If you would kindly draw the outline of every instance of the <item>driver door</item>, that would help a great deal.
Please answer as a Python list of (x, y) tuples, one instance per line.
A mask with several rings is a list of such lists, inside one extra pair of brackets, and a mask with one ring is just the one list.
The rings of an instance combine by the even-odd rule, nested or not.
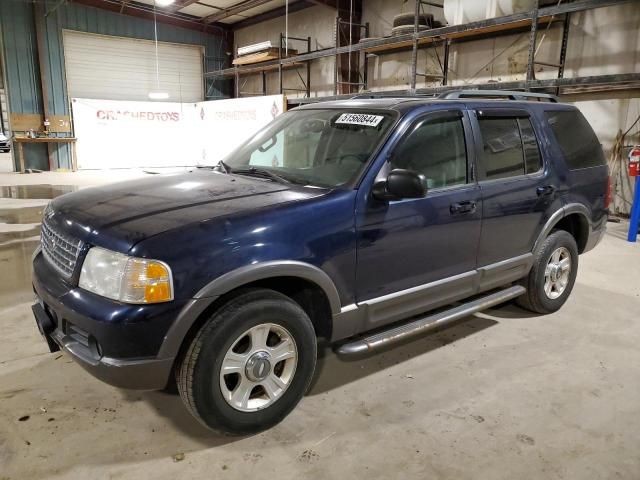
[(356, 221), (357, 235), (357, 257), (356, 288), (358, 305), (367, 305), (368, 317), (368, 328), (374, 328), (467, 297), (473, 293), (476, 274), (476, 259), (481, 226), (482, 198), (473, 173), (475, 153), (468, 119), (464, 111), (455, 109), (427, 114), (418, 118), (397, 143), (389, 159), (381, 169), (376, 180), (385, 179), (391, 169), (410, 169), (425, 176), (428, 190), (425, 198), (384, 201), (370, 197), (363, 213)]

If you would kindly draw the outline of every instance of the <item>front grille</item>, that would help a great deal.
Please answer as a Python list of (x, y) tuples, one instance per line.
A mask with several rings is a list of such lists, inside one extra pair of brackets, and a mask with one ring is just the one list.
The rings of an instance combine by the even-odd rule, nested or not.
[(52, 267), (53, 267), (66, 278), (68, 279), (73, 275), (82, 246), (82, 241), (76, 239), (56, 231), (45, 218), (42, 223), (41, 232), (41, 244), (44, 257)]

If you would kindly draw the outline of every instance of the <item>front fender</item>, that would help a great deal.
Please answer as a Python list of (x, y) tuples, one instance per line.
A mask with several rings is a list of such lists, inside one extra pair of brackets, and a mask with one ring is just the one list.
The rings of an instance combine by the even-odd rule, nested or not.
[(334, 315), (338, 314), (341, 309), (341, 304), (337, 289), (329, 276), (319, 268), (303, 262), (283, 260), (281, 261), (269, 261), (241, 267), (231, 271), (215, 279), (201, 289), (184, 307), (168, 331), (158, 354), (158, 358), (175, 358), (178, 354), (183, 341), (190, 329), (203, 312), (219, 297), (235, 289), (256, 281), (278, 277), (295, 277), (309, 281), (319, 286), (327, 296), (331, 310)]

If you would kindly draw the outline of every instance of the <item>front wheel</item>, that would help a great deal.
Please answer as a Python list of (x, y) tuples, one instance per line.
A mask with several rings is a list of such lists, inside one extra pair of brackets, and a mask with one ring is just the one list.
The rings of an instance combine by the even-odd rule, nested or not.
[(559, 230), (551, 233), (544, 242), (535, 256), (534, 263), (528, 276), (524, 280), (524, 285), (527, 289), (527, 293), (517, 298), (517, 303), (522, 307), (537, 313), (547, 314), (557, 311), (565, 303), (571, 292), (575, 282), (578, 266), (578, 250), (575, 240), (572, 235), (565, 231)]
[(289, 298), (277, 292), (264, 289), (256, 289), (240, 294), (216, 311), (194, 338), (176, 371), (178, 390), (186, 406), (197, 419), (210, 429), (226, 434), (247, 434), (262, 431), (280, 422), (298, 403), (310, 385), (316, 364), (317, 342), (312, 323), (303, 309)]

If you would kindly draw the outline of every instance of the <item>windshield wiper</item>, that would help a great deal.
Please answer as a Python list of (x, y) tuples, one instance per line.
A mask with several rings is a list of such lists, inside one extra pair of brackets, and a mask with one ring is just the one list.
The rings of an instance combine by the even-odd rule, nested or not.
[(223, 173), (227, 174), (231, 173), (231, 168), (222, 160), (221, 159), (217, 165), (223, 172)]
[(197, 170), (198, 169), (217, 170), (221, 171), (226, 174), (231, 173), (231, 168), (225, 163), (221, 160), (217, 164), (213, 165), (196, 165)]
[(254, 167), (249, 168), (241, 169), (236, 168), (229, 172), (231, 173), (241, 175), (252, 176), (256, 177), (265, 178), (281, 183), (290, 184), (291, 182), (285, 178), (266, 169), (262, 169)]

